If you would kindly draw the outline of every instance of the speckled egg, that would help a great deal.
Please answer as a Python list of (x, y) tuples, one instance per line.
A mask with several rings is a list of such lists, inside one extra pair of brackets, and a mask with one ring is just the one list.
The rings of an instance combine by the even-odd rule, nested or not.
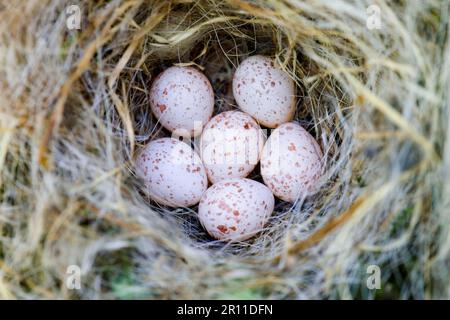
[(219, 114), (211, 119), (204, 128), (201, 138), (201, 155), (209, 180), (213, 183), (226, 179), (245, 177), (254, 169), (259, 160), (265, 141), (265, 137), (263, 132), (255, 120), (250, 116), (240, 111), (227, 111)]
[(234, 97), (240, 109), (251, 115), (263, 125), (270, 128), (274, 128), (281, 124), (292, 120), (294, 116), (296, 100), (295, 95), (295, 85), (293, 81), (286, 72), (276, 65), (275, 61), (268, 57), (257, 55), (245, 59), (238, 67), (234, 75), (232, 84)]
[(210, 235), (216, 239), (230, 241), (240, 241), (248, 239), (263, 229), (265, 224), (272, 213), (274, 208), (274, 198), (272, 192), (264, 185), (256, 181), (244, 178), (236, 178), (238, 179), (223, 180), (211, 186), (204, 194), (199, 204), (198, 215), (201, 223)]
[(208, 122), (212, 115), (214, 106), (214, 94), (213, 89), (209, 81), (205, 75), (196, 69), (191, 67), (180, 67), (174, 66), (167, 69), (156, 77), (152, 85), (150, 92), (150, 103), (152, 111), (164, 127), (180, 136), (187, 137), (191, 137), (198, 136), (201, 132), (204, 125)]
[(273, 130), (264, 147), (261, 158), (261, 174), (266, 185), (271, 189), (275, 196), (285, 201), (294, 202), (300, 197), (307, 196), (321, 175), (323, 170), (323, 155), (320, 147), (314, 138), (303, 128), (298, 124), (293, 122), (280, 125), (277, 129)]
[(146, 191), (153, 200), (161, 204), (173, 207), (185, 207), (197, 204), (200, 200), (207, 187), (207, 178), (206, 173), (199, 156), (190, 146), (183, 142), (172, 138), (162, 138), (152, 141), (143, 148), (136, 158), (136, 171), (144, 180)]

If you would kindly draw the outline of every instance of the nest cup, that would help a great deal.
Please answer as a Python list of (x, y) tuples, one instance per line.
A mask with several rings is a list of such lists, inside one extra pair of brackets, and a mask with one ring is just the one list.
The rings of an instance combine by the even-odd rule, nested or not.
[[(417, 298), (445, 296), (448, 283), (448, 226), (440, 223), (446, 219), (445, 191), (449, 181), (444, 159), (449, 155), (446, 139), (448, 124), (448, 96), (444, 89), (448, 83), (450, 51), (438, 4), (381, 3), (370, 10), (372, 3), (361, 1), (342, 3), (327, 1), (88, 1), (79, 3), (80, 29), (68, 29), (67, 19), (77, 12), (65, 10), (73, 3), (49, 0), (18, 3), (2, 10), (1, 34), (8, 34), (9, 55), (2, 53), (2, 102), (10, 108), (1, 107), (4, 147), (0, 149), (1, 178), (0, 265), (6, 275), (0, 278), (0, 297), (39, 298), (291, 298)], [(208, 77), (215, 91), (215, 114), (237, 108), (230, 88), (234, 71), (244, 58), (257, 54), (270, 56), (293, 78), (298, 92), (295, 119), (317, 139), (324, 153), (325, 173), (312, 194), (292, 204), (277, 200), (275, 210), (263, 231), (247, 242), (227, 243), (212, 240), (202, 228), (196, 216), (196, 208), (168, 208), (152, 202), (142, 191), (142, 181), (134, 174), (133, 157), (150, 140), (170, 135), (150, 112), (149, 97), (151, 82), (161, 71), (173, 65), (198, 67)], [(80, 267), (80, 289), (72, 290), (65, 285), (69, 266)], [(381, 269), (384, 290), (372, 290), (366, 279), (375, 266)], [(379, 11), (383, 14), (382, 26), (369, 24)], [(257, 168), (249, 177), (262, 181)]]

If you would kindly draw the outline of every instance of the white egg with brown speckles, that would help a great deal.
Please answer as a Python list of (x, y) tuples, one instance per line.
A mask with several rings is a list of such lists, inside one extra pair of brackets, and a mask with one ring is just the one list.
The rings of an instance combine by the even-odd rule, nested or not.
[(294, 116), (296, 104), (295, 91), (295, 86), (294, 82), (287, 73), (278, 66), (275, 61), (266, 56), (256, 55), (248, 58), (241, 62), (234, 75), (232, 85), (234, 98), (240, 109), (254, 117), (260, 124), (270, 128), (274, 128), (281, 124), (292, 120)]
[(261, 174), (266, 185), (271, 189), (275, 196), (287, 202), (295, 202), (297, 199), (308, 195), (322, 175), (323, 167), (323, 155), (320, 147), (316, 140), (303, 128), (298, 124), (294, 122), (290, 122), (282, 125), (273, 130), (264, 147), (261, 158)]
[(188, 137), (198, 136), (201, 132), (204, 125), (208, 122), (212, 115), (214, 106), (214, 94), (213, 89), (207, 77), (195, 68), (174, 66), (167, 69), (156, 77), (150, 90), (150, 105), (152, 111), (158, 119), (162, 126), (175, 133), (179, 136)]
[(140, 152), (137, 157), (135, 165), (137, 173), (143, 178), (146, 192), (153, 200), (161, 204), (173, 207), (185, 207), (192, 206), (198, 203), (207, 188), (207, 176), (199, 155), (187, 144), (178, 140), (171, 138), (162, 138), (149, 142)]
[(198, 215), (201, 223), (210, 235), (216, 239), (228, 241), (242, 241), (250, 238), (263, 229), (274, 209), (274, 198), (272, 193), (265, 185), (253, 180), (242, 178), (223, 180), (211, 186), (204, 194), (199, 204)]
[(259, 161), (260, 157), (265, 141), (265, 137), (263, 132), (255, 120), (247, 114), (240, 111), (227, 111), (219, 114), (211, 119), (204, 128), (201, 138), (201, 155), (209, 180), (213, 183), (226, 179), (246, 177), (255, 167)]

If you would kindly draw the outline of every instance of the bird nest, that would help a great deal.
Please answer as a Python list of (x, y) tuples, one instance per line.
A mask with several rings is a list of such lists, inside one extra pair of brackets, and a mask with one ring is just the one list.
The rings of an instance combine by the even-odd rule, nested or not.
[[(289, 298), (448, 298), (450, 243), (449, 227), (450, 145), (448, 98), (450, 63), (450, 46), (448, 40), (448, 1), (403, 2), (339, 1), (248, 0), (100, 1), (0, 1), (0, 130), (0, 298)], [(142, 181), (133, 173), (133, 155), (152, 139), (169, 135), (150, 112), (149, 91), (154, 76), (171, 65), (193, 66), (203, 71), (215, 88), (215, 113), (236, 108), (231, 89), (232, 73), (244, 58), (257, 54), (272, 56), (296, 83), (298, 93), (295, 119), (315, 137), (324, 151), (326, 171), (313, 194), (292, 204), (277, 200), (274, 213), (262, 232), (249, 241), (225, 243), (211, 239), (199, 224), (195, 207), (173, 209), (155, 204), (142, 193)], [(80, 286), (71, 287), (67, 282), (73, 270), (80, 272)], [(380, 286), (373, 288), (368, 281), (379, 270)], [(260, 173), (254, 172), (251, 177), (261, 181)]]

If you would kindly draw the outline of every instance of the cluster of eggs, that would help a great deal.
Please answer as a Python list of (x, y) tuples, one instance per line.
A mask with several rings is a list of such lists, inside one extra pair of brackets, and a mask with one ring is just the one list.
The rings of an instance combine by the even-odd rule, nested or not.
[[(283, 201), (292, 202), (308, 193), (322, 173), (322, 152), (314, 138), (293, 119), (296, 105), (294, 81), (271, 58), (259, 55), (246, 58), (235, 71), (232, 84), (234, 98), (240, 110), (226, 111), (212, 117), (214, 106), (214, 96), (213, 89), (207, 77), (195, 68), (174, 66), (167, 69), (156, 77), (150, 91), (150, 106), (161, 125), (179, 137), (200, 137), (200, 155), (187, 143), (174, 138), (162, 138), (151, 141), (139, 153), (136, 160), (136, 169), (143, 178), (146, 191), (153, 200), (161, 204), (173, 207), (186, 207), (198, 204), (198, 218), (208, 233), (216, 239), (231, 241), (245, 240), (262, 230), (273, 210), (275, 202), (274, 195)], [(247, 178), (259, 162), (264, 184)], [(273, 129), (267, 139), (260, 125)], [(212, 184), (208, 189), (208, 181)]]

